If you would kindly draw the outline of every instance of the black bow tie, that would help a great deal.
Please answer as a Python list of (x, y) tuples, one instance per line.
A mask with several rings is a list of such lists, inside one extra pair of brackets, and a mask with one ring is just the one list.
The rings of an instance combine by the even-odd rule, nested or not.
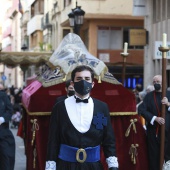
[(83, 99), (83, 100), (79, 98), (75, 97), (76, 101), (76, 103), (81, 103), (79, 102), (88, 103), (88, 99)]

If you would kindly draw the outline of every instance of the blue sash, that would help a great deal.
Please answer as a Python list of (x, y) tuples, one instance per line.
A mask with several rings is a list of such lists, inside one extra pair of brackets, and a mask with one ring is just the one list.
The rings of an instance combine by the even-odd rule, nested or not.
[(79, 148), (73, 147), (63, 144), (61, 144), (60, 147), (60, 151), (58, 157), (62, 160), (70, 162), (81, 162), (79, 163), (88, 162), (96, 162), (100, 160), (100, 147), (99, 145), (95, 147)]

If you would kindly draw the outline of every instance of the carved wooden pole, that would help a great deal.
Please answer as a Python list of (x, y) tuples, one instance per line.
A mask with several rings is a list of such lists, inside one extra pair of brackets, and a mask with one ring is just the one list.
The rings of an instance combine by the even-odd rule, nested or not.
[[(162, 53), (162, 98), (166, 96), (166, 82), (167, 84), (166, 77), (166, 63), (167, 57), (166, 59), (166, 54), (169, 50), (169, 48), (165, 46), (161, 47), (159, 47), (159, 51), (163, 52)], [(160, 151), (160, 170), (162, 170), (163, 165), (164, 161), (164, 147), (165, 143), (164, 145), (165, 141), (165, 124), (163, 125), (161, 125), (161, 136)], [(161, 117), (165, 119), (166, 106), (163, 104), (162, 103)]]

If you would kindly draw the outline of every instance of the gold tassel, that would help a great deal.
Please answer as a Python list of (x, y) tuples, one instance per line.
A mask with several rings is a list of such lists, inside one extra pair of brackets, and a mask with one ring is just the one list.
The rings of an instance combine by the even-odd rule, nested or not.
[(132, 160), (133, 164), (136, 164), (136, 156), (138, 155), (137, 148), (138, 146), (139, 148), (139, 144), (132, 144), (130, 148), (129, 153), (131, 156), (131, 162)]
[(134, 155), (134, 158), (133, 163), (136, 164), (136, 157)]
[(136, 134), (137, 132), (135, 122), (137, 122), (137, 119), (130, 119), (130, 123), (131, 122), (128, 128), (125, 133), (125, 136), (128, 137), (131, 129), (131, 126), (133, 126), (133, 130), (134, 130)]
[(67, 75), (65, 75), (65, 78), (64, 76), (63, 81), (67, 81), (66, 80)]
[(36, 146), (33, 151), (33, 169), (37, 168), (36, 167), (36, 156), (37, 158)]
[(101, 76), (98, 76), (98, 83), (101, 83)]
[(128, 128), (125, 133), (125, 136), (128, 137), (130, 132), (133, 121), (133, 119), (131, 119), (130, 122), (131, 122)]
[(32, 124), (33, 122), (32, 129), (33, 133), (32, 136), (31, 145), (33, 146), (35, 139), (36, 134), (36, 130), (39, 130), (39, 126), (37, 122), (37, 119), (32, 119), (30, 120)]
[(137, 122), (137, 119), (134, 119), (133, 124), (133, 129), (135, 133), (137, 133), (136, 126), (135, 127), (135, 122)]
[(31, 142), (32, 147), (33, 146), (35, 138), (35, 133), (36, 133), (34, 129), (33, 134)]

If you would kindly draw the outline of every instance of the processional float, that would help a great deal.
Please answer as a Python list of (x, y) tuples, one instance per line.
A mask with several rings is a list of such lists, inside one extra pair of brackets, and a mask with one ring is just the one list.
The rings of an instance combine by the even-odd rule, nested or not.
[[(56, 98), (62, 95), (65, 95), (65, 84), (64, 82), (70, 78), (71, 71), (78, 65), (87, 65), (93, 69), (95, 73), (95, 86), (91, 92), (91, 96), (107, 103), (109, 107), (112, 125), (113, 127), (116, 139), (116, 147), (119, 166), (119, 170), (148, 170), (148, 163), (146, 141), (146, 134), (136, 111), (136, 103), (134, 94), (127, 89), (123, 87), (121, 83), (116, 80), (113, 75), (109, 73), (106, 65), (88, 52), (84, 44), (78, 35), (72, 33), (68, 33), (59, 46), (49, 59), (49, 62), (44, 65), (38, 75), (36, 80), (26, 87), (23, 91), (23, 97), (22, 95), (24, 109), (23, 124), (23, 129), (25, 145), (25, 151), (27, 159), (27, 169), (44, 170), (47, 146), (48, 135), (50, 116), (52, 108), (55, 103)], [(101, 160), (105, 170), (107, 169), (103, 152), (101, 149)]]

